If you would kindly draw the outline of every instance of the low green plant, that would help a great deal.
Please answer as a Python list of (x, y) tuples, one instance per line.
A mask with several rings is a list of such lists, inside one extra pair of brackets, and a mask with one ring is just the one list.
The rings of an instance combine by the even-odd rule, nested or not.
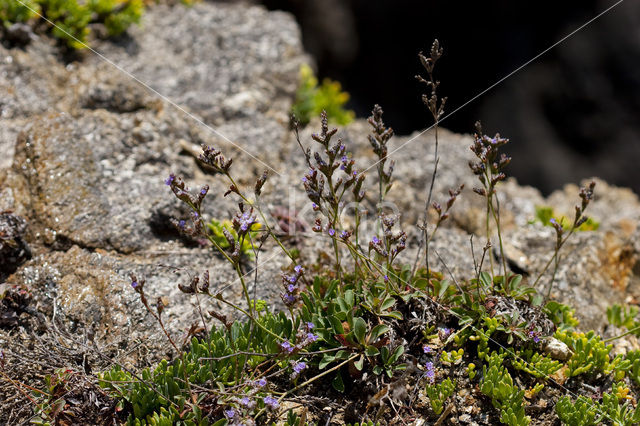
[(579, 396), (573, 403), (570, 396), (562, 396), (557, 402), (555, 406), (555, 410), (562, 423), (568, 425), (580, 425), (587, 426), (600, 424), (602, 416), (599, 412), (598, 406), (594, 404), (592, 400), (584, 396)]
[(549, 301), (545, 306), (544, 310), (546, 314), (560, 330), (571, 330), (576, 328), (579, 324), (579, 322), (575, 316), (575, 310), (569, 306), (555, 301)]
[(117, 36), (125, 32), (131, 25), (139, 23), (144, 12), (144, 0), (89, 0), (87, 3), (88, 8), (91, 10), (95, 20), (104, 23), (108, 36)]
[[(254, 369), (267, 360), (270, 355), (280, 351), (280, 337), (284, 341), (294, 341), (296, 332), (295, 326), (284, 313), (274, 314), (265, 311), (257, 321), (271, 333), (267, 333), (262, 329), (253, 327), (252, 323), (232, 322), (221, 328), (213, 327), (209, 336), (204, 339), (192, 338), (188, 350), (172, 362), (162, 360), (154, 370), (144, 369), (137, 378), (117, 365), (100, 375), (100, 386), (110, 391), (130, 407), (131, 413), (128, 419), (128, 425), (160, 424), (161, 419), (167, 419), (172, 422), (181, 421), (186, 425), (196, 425), (203, 424), (204, 417), (200, 409), (188, 399), (191, 387), (209, 384), (217, 388), (232, 387), (235, 393), (248, 397), (255, 402), (268, 390), (266, 379), (261, 385), (259, 377), (248, 378), (242, 373), (246, 368)], [(239, 406), (232, 397), (229, 406)]]
[(42, 391), (34, 392), (34, 397), (37, 402), (35, 409), (35, 416), (30, 422), (36, 425), (47, 426), (55, 424), (62, 419), (65, 414), (72, 414), (66, 412), (67, 402), (64, 397), (68, 394), (69, 388), (68, 382), (74, 374), (79, 374), (67, 369), (57, 369), (51, 374), (45, 375), (45, 384), (46, 388)]
[(464, 349), (461, 348), (457, 350), (453, 350), (449, 352), (445, 351), (443, 351), (441, 357), (441, 361), (446, 364), (455, 364), (459, 363), (462, 359), (464, 353)]
[(500, 422), (511, 426), (520, 425), (528, 425), (531, 421), (530, 417), (525, 415), (524, 404), (524, 390), (518, 389), (514, 384), (512, 377), (503, 365), (506, 353), (501, 354), (495, 351), (487, 358), (487, 365), (483, 365), (483, 378), (480, 385), (481, 392), (491, 398), (493, 405), (500, 410)]
[(516, 369), (521, 370), (537, 378), (546, 378), (553, 375), (555, 373), (562, 367), (561, 363), (531, 349), (527, 349), (522, 351), (518, 351), (511, 362), (513, 367)]
[(607, 308), (607, 318), (609, 323), (619, 328), (623, 327), (629, 330), (636, 329), (640, 323), (637, 320), (639, 310), (638, 306), (614, 304)]
[[(233, 252), (237, 250), (240, 255), (246, 257), (250, 260), (255, 260), (255, 251), (258, 245), (257, 242), (260, 232), (261, 227), (259, 223), (252, 224), (250, 232), (240, 239), (237, 232), (233, 227), (233, 223), (229, 220), (219, 221), (213, 218), (207, 225), (211, 233), (212, 237), (220, 247), (226, 250), (231, 248)], [(234, 246), (238, 244), (237, 248)]]
[(629, 361), (629, 365), (628, 374), (630, 378), (634, 382), (640, 387), (640, 350), (633, 350), (626, 353), (625, 359)]
[(104, 26), (107, 36), (117, 36), (123, 33), (133, 24), (139, 23), (144, 12), (145, 6), (143, 0), (28, 0), (22, 3), (12, 0), (0, 0), (0, 20), (6, 29), (13, 23), (32, 23), (34, 28), (48, 28), (53, 36), (63, 41), (68, 46), (74, 49), (81, 49), (87, 47), (90, 33), (90, 26), (98, 24)]
[(449, 378), (447, 378), (438, 384), (427, 383), (426, 388), (426, 393), (429, 398), (430, 404), (433, 411), (436, 415), (440, 415), (444, 408), (444, 404), (453, 393), (457, 384)]
[(601, 402), (594, 401), (584, 396), (579, 396), (572, 402), (570, 396), (564, 396), (560, 398), (556, 404), (556, 412), (563, 423), (569, 425), (597, 425), (602, 424), (605, 419), (615, 425), (626, 426), (637, 425), (640, 421), (640, 407), (634, 407), (628, 397), (628, 393), (629, 389), (622, 383), (613, 383), (611, 393), (603, 393)]
[(37, 0), (25, 0), (21, 3), (14, 0), (0, 0), (0, 21), (6, 29), (15, 23), (24, 23), (36, 17), (40, 11), (40, 6)]
[(300, 81), (295, 101), (292, 107), (292, 112), (301, 125), (305, 125), (309, 123), (311, 117), (318, 116), (322, 111), (326, 111), (327, 115), (336, 123), (340, 125), (346, 125), (353, 121), (355, 114), (353, 111), (345, 109), (344, 106), (349, 100), (349, 93), (343, 92), (339, 82), (328, 79), (324, 79), (321, 85), (318, 85), (318, 81), (311, 68), (304, 63), (300, 68)]
[(580, 332), (559, 330), (555, 333), (555, 337), (566, 344), (572, 350), (573, 354), (567, 363), (568, 370), (567, 373), (568, 377), (572, 377), (583, 374), (590, 373), (594, 371), (602, 371), (609, 374), (615, 366), (611, 362), (609, 354), (613, 346), (604, 344), (606, 343), (592, 330), (586, 333)]
[[(556, 216), (552, 207), (544, 206), (536, 206), (535, 211), (535, 220), (543, 224), (543, 225), (553, 227), (553, 221), (559, 224), (565, 231), (569, 231), (571, 228), (571, 220), (565, 216)], [(596, 231), (599, 227), (599, 222), (598, 222), (592, 218), (586, 218), (588, 219), (575, 230), (580, 231)]]

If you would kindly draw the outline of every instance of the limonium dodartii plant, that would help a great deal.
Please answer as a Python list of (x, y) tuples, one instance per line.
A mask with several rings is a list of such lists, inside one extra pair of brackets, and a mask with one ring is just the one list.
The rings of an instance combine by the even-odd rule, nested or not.
[[(356, 160), (322, 112), (319, 132), (303, 143), (294, 124), (297, 142), (306, 166), (301, 185), (315, 215), (311, 235), (325, 240), (328, 253), (318, 248), (306, 254), (285, 246), (260, 203), (267, 172), (258, 177), (250, 196), (232, 178), (232, 161), (213, 148), (204, 146), (200, 161), (226, 179), (225, 196), (238, 197), (238, 210), (231, 219), (233, 233), (223, 227), (218, 233), (205, 224), (203, 204), (210, 190), (206, 185), (192, 192), (179, 176), (170, 175), (165, 182), (176, 197), (190, 208), (189, 218), (175, 218), (174, 226), (194, 238), (207, 240), (236, 273), (244, 302), (233, 301), (223, 293), (233, 282), (218, 288), (209, 272), (193, 273), (189, 282), (177, 284), (182, 293), (194, 297), (202, 326), (190, 327), (183, 342), (176, 342), (161, 317), (167, 302), (159, 297), (154, 307), (149, 302), (142, 279), (132, 276), (132, 285), (144, 306), (159, 323), (178, 355), (173, 362), (162, 361), (154, 371), (144, 370), (141, 380), (117, 367), (101, 376), (101, 384), (130, 405), (129, 424), (244, 425), (279, 423), (291, 426), (326, 420), (324, 407), (333, 400), (341, 400), (333, 407), (354, 406), (357, 417), (342, 413), (345, 422), (409, 423), (419, 417), (439, 423), (453, 412), (461, 387), (480, 389), (486, 397), (480, 411), (490, 411), (490, 422), (528, 425), (527, 406), (538, 394), (557, 401), (558, 395), (545, 387), (556, 371), (570, 371), (573, 378), (596, 370), (622, 381), (627, 371), (637, 376), (634, 361), (608, 357), (609, 346), (592, 336), (583, 336), (572, 330), (571, 309), (558, 303), (541, 308), (532, 302), (534, 290), (508, 269), (502, 244), (499, 201), (496, 191), (510, 158), (498, 152), (507, 139), (482, 135), (479, 125), (471, 148), (478, 160), (469, 164), (483, 186), (474, 190), (486, 199), (486, 245), (469, 278), (456, 277), (441, 259), (450, 280), (429, 267), (429, 243), (448, 216), (463, 188), (449, 190), (449, 198), (441, 204), (431, 200), (439, 161), (437, 131), (446, 99), (439, 99), (433, 70), (443, 51), (436, 40), (428, 57), (419, 55), (429, 78), (419, 78), (431, 91), (422, 97), (433, 117), (436, 129), (434, 170), (427, 194), (427, 207), (438, 215), (429, 230), (426, 217), (419, 225), (427, 258), (420, 262), (420, 249), (413, 265), (399, 265), (400, 254), (407, 246), (407, 234), (399, 227), (401, 218), (386, 211), (383, 205), (393, 183), (394, 162), (389, 159), (389, 144), (394, 132), (383, 123), (383, 109), (376, 104), (368, 121), (372, 128), (368, 138), (377, 160), (377, 194), (367, 197), (365, 173), (356, 166)], [(279, 312), (257, 298), (259, 249), (270, 240), (291, 260), (276, 283), (284, 309)], [(573, 227), (566, 231), (556, 225), (556, 250), (543, 272), (555, 261), (554, 276), (563, 244), (586, 219), (584, 212), (593, 196), (593, 184), (581, 191), (582, 204), (577, 207)], [(575, 350), (575, 357), (554, 361), (541, 349), (554, 336)], [(243, 247), (254, 250), (253, 293), (243, 268)], [(217, 309), (203, 309), (203, 301), (209, 298), (225, 304), (244, 319), (237, 320)], [(492, 220), (498, 233), (500, 265), (497, 274), (491, 249)], [(368, 211), (375, 211), (376, 230), (363, 232), (363, 221)], [(562, 402), (561, 418), (571, 418), (576, 410), (570, 400)], [(619, 383), (616, 393), (625, 396), (630, 390)], [(520, 383), (532, 384), (526, 393)], [(354, 215), (347, 220), (346, 209)], [(487, 255), (491, 265), (484, 268)]]

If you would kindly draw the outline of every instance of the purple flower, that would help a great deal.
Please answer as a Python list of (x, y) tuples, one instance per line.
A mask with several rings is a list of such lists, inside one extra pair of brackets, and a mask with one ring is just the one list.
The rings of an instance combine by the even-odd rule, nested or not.
[(299, 362), (294, 365), (293, 369), (296, 374), (300, 374), (303, 370), (307, 368), (307, 366), (305, 362)]
[(341, 159), (341, 160), (343, 163), (347, 163), (349, 160), (349, 158), (345, 155), (343, 155)]
[(540, 342), (540, 337), (539, 339), (538, 333), (537, 333), (532, 330), (530, 330), (528, 334), (529, 336), (536, 344)]
[(386, 274), (384, 277), (385, 284), (386, 283), (390, 282), (389, 281), (389, 278)]
[(233, 409), (229, 409), (224, 411), (225, 416), (229, 418), (233, 418), (235, 415), (235, 411)]
[(131, 284), (131, 286), (134, 290), (138, 288), (139, 287), (139, 283), (136, 281), (132, 281)]
[(312, 330), (315, 326), (312, 322), (308, 322), (307, 321), (306, 326), (308, 330)]
[(303, 273), (304, 271), (301, 265), (297, 265), (294, 267), (294, 271), (299, 275)]
[(307, 336), (307, 340), (310, 342), (315, 342), (318, 338), (318, 336), (312, 333), (308, 333)]
[(333, 228), (329, 228), (328, 233), (329, 235), (333, 237), (335, 234), (335, 230)]
[(350, 233), (347, 231), (342, 231), (340, 234), (340, 238), (345, 240), (349, 238), (350, 237)]
[(169, 186), (173, 183), (175, 179), (175, 175), (173, 173), (171, 174), (170, 174), (168, 178), (164, 181), (167, 186)]
[(246, 396), (240, 399), (240, 403), (245, 406), (247, 406), (251, 405), (251, 400), (247, 397)]
[(303, 183), (307, 183), (308, 180), (306, 176), (304, 177), (302, 177), (302, 181)]
[(264, 378), (262, 378), (256, 382), (257, 386), (262, 387), (266, 386), (267, 382), (268, 381)]
[(433, 354), (433, 348), (431, 346), (425, 345), (423, 347), (423, 352), (426, 354)]
[(431, 384), (433, 384), (435, 380), (435, 371), (434, 366), (432, 362), (428, 362), (425, 364), (426, 370), (426, 371), (425, 375)]
[(287, 286), (287, 290), (291, 293), (292, 293), (296, 290), (296, 286), (294, 284), (290, 284)]
[(263, 402), (269, 407), (274, 410), (278, 408), (279, 407), (279, 403), (278, 400), (270, 396), (267, 396), (263, 398)]
[(296, 298), (294, 295), (290, 294), (285, 294), (281, 295), (282, 298), (284, 303), (289, 306), (294, 304), (296, 302)]
[(180, 229), (184, 229), (184, 228), (186, 224), (185, 220), (180, 220), (178, 225)]
[(312, 208), (314, 211), (318, 211), (320, 208), (316, 203), (312, 203)]
[(205, 195), (207, 194), (208, 189), (207, 187), (203, 187), (200, 192), (200, 194), (204, 196)]
[(284, 352), (291, 353), (292, 353), (294, 348), (289, 341), (286, 340), (280, 344), (280, 346)]
[(372, 239), (371, 243), (372, 241), (372, 243), (378, 245), (376, 244), (380, 244), (380, 241), (375, 235)]

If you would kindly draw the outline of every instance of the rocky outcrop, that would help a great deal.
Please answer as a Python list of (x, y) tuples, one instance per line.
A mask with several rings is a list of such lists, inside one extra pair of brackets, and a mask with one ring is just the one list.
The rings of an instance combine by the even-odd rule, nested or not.
[[(179, 293), (176, 285), (209, 268), (213, 287), (223, 289), (226, 298), (241, 301), (240, 287), (224, 261), (193, 241), (184, 241), (169, 220), (189, 216), (162, 182), (171, 171), (182, 176), (193, 188), (206, 183), (213, 187), (204, 208), (208, 217), (229, 218), (237, 209), (233, 197), (221, 197), (228, 183), (200, 168), (190, 151), (201, 144), (214, 145), (235, 160), (232, 169), (240, 185), (252, 188), (255, 177), (267, 168), (271, 174), (264, 188), (264, 206), (280, 218), (301, 211), (300, 219), (311, 223), (313, 216), (299, 182), (305, 170), (304, 158), (288, 128), (288, 112), (295, 93), (299, 65), (305, 60), (297, 27), (290, 16), (256, 7), (203, 3), (190, 8), (152, 7), (141, 26), (116, 43), (98, 41), (95, 48), (119, 69), (87, 51), (81, 61), (63, 64), (47, 40), (37, 40), (24, 50), (0, 48), (0, 91), (3, 95), (0, 147), (0, 209), (25, 218), (30, 230), (24, 237), (34, 252), (6, 281), (33, 293), (31, 305), (42, 321), (66, 325), (66, 333), (86, 337), (108, 355), (144, 364), (151, 361), (132, 355), (142, 344), (160, 348), (162, 337), (130, 287), (129, 273), (146, 277), (149, 295), (167, 297), (170, 302), (164, 314), (169, 330), (179, 337), (197, 317), (191, 299)], [(563, 250), (563, 261), (557, 274), (553, 296), (575, 305), (584, 327), (602, 327), (606, 307), (614, 302), (635, 301), (640, 291), (638, 223), (640, 204), (634, 193), (599, 182), (590, 212), (601, 225), (599, 231), (578, 233)], [(433, 241), (430, 263), (462, 280), (474, 274), (470, 238), (474, 234), (476, 257), (484, 244), (484, 202), (472, 192), (475, 179), (468, 169), (470, 137), (441, 130), (439, 171), (433, 199), (445, 201), (448, 189), (466, 184), (450, 220)], [(537, 205), (551, 205), (560, 213), (571, 214), (571, 207), (578, 199), (575, 185), (546, 199), (534, 188), (521, 187), (512, 179), (501, 186), (499, 195), (508, 257), (531, 279), (536, 277), (551, 256), (555, 237), (552, 229), (532, 222)], [(423, 214), (426, 189), (433, 167), (433, 132), (393, 139), (396, 184), (388, 196), (401, 214), (404, 227), (410, 231)], [(280, 290), (279, 271), (288, 263), (276, 247), (267, 245), (258, 258), (260, 273), (250, 279), (258, 297), (278, 304)], [(368, 124), (360, 119), (339, 133), (364, 170), (375, 162), (366, 138)], [(307, 262), (315, 262), (327, 245), (320, 238), (295, 240)], [(413, 230), (403, 261), (412, 262), (416, 254), (418, 233)], [(318, 128), (314, 123), (300, 133), (303, 144), (312, 144), (310, 133)], [(199, 300), (206, 308), (223, 309), (214, 302)], [(370, 184), (375, 182), (375, 169), (368, 172)], [(544, 290), (548, 282), (542, 279), (539, 287)]]

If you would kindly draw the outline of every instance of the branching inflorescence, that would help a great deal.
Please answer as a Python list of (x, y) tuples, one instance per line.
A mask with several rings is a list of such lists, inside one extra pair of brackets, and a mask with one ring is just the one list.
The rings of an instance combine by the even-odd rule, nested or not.
[[(427, 206), (438, 216), (429, 233), (426, 216), (420, 227), (426, 252), (424, 264), (398, 265), (400, 253), (407, 247), (407, 233), (398, 229), (400, 218), (384, 210), (385, 198), (392, 186), (394, 165), (387, 148), (394, 131), (384, 125), (382, 108), (376, 104), (368, 120), (372, 130), (368, 138), (377, 160), (377, 197), (367, 198), (365, 176), (335, 129), (329, 128), (327, 113), (321, 113), (320, 132), (312, 135), (313, 145), (305, 148), (294, 125), (295, 135), (307, 168), (301, 184), (316, 216), (312, 230), (330, 244), (333, 253), (314, 264), (286, 247), (268, 220), (259, 200), (267, 178), (266, 172), (257, 178), (251, 197), (232, 178), (232, 161), (213, 148), (204, 146), (200, 160), (227, 180), (225, 196), (238, 197), (238, 210), (230, 221), (233, 230), (205, 226), (203, 205), (210, 188), (206, 185), (193, 193), (181, 178), (170, 174), (165, 182), (176, 197), (191, 209), (189, 220), (177, 219), (173, 223), (186, 234), (209, 241), (236, 273), (247, 306), (233, 302), (214, 286), (208, 271), (179, 286), (181, 293), (218, 300), (246, 318), (236, 321), (213, 309), (207, 313), (223, 325), (209, 327), (198, 298), (197, 304), (207, 337), (192, 337), (189, 351), (174, 342), (160, 315), (167, 304), (160, 298), (153, 309), (143, 290), (144, 282), (132, 276), (132, 285), (147, 310), (155, 317), (180, 356), (143, 376), (155, 387), (151, 389), (120, 370), (103, 375), (103, 385), (134, 405), (132, 418), (154, 418), (189, 424), (251, 424), (277, 421), (285, 399), (303, 399), (306, 391), (328, 392), (325, 383), (361, 403), (361, 421), (397, 422), (420, 416), (432, 420), (449, 415), (459, 386), (477, 386), (496, 410), (496, 419), (506, 424), (528, 425), (525, 394), (534, 399), (558, 371), (569, 371), (570, 377), (587, 375), (596, 370), (621, 380), (628, 374), (637, 376), (636, 359), (610, 358), (608, 345), (592, 336), (582, 336), (572, 330), (578, 322), (571, 318), (570, 308), (553, 301), (543, 309), (534, 302), (536, 291), (508, 269), (504, 253), (497, 189), (510, 159), (499, 151), (509, 140), (483, 135), (479, 125), (471, 149), (478, 159), (469, 165), (482, 186), (473, 190), (486, 199), (486, 243), (483, 256), (468, 280), (458, 280), (451, 273), (452, 284), (429, 265), (429, 243), (442, 223), (446, 221), (463, 187), (451, 190), (445, 203), (431, 202), (438, 163), (438, 127), (446, 100), (438, 98), (434, 67), (444, 51), (436, 40), (428, 57), (419, 55), (429, 78), (419, 78), (431, 91), (422, 97), (433, 117), (436, 127), (434, 168), (427, 195)], [(292, 261), (282, 272), (279, 295), (286, 312), (272, 312), (267, 304), (250, 294), (242, 267), (243, 247), (251, 247), (257, 267), (258, 248), (270, 240)], [(594, 183), (580, 191), (582, 202), (568, 231), (556, 225), (556, 251), (542, 273), (555, 261), (554, 277), (561, 249), (574, 230), (585, 222), (584, 212), (593, 196)], [(550, 339), (565, 341), (576, 353), (562, 360), (553, 360), (540, 351)], [(378, 228), (373, 235), (363, 235), (361, 227), (367, 205), (375, 204)], [(575, 405), (565, 400), (558, 408), (561, 419), (585, 415), (581, 399)], [(498, 237), (501, 275), (494, 270), (491, 246), (493, 223)], [(612, 403), (608, 399), (593, 412), (610, 416)], [(287, 419), (306, 418), (307, 410), (288, 413)], [(522, 381), (533, 383), (528, 394), (516, 384)], [(628, 390), (621, 385), (615, 390), (617, 396), (627, 396)], [(487, 271), (483, 264), (487, 254), (492, 262)], [(346, 211), (354, 211), (352, 220), (345, 220)], [(430, 403), (420, 403), (417, 394), (422, 394)], [(636, 415), (626, 410), (623, 419)], [(259, 280), (256, 270), (254, 288)]]

